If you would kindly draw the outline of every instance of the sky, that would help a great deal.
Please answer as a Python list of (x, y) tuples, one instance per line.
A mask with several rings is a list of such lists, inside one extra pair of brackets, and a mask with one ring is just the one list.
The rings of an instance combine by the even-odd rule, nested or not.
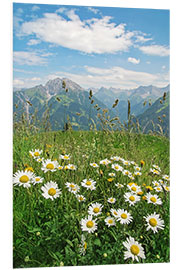
[(113, 7), (58, 5), (13, 3), (13, 87), (18, 88), (27, 88), (42, 84), (44, 85), (47, 81), (58, 77), (71, 79), (85, 89), (91, 88), (112, 87), (123, 89), (130, 89), (135, 88), (141, 85), (153, 85), (159, 87), (163, 87), (169, 85), (169, 59), (170, 55), (169, 42), (169, 10), (163, 9), (145, 9)]

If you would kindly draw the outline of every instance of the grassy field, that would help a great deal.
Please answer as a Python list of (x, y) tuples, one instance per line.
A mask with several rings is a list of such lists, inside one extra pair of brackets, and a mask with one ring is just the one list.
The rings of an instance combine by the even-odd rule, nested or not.
[[(165, 175), (169, 175), (169, 142), (168, 138), (149, 135), (137, 134), (122, 132), (78, 131), (40, 133), (32, 136), (21, 136), (14, 134), (13, 151), (14, 188), (13, 195), (13, 256), (14, 268), (63, 266), (112, 264), (169, 262), (169, 181), (165, 180)], [(126, 243), (131, 236), (131, 245)], [(57, 184), (47, 186), (50, 181)], [(36, 152), (43, 150), (39, 157)], [(35, 176), (40, 178), (35, 181)]]

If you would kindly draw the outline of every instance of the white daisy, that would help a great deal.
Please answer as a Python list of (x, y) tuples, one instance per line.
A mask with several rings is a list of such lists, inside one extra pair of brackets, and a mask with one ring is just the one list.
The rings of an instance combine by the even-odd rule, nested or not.
[(144, 248), (136, 241), (135, 240), (133, 237), (130, 237), (126, 239), (126, 242), (123, 242), (124, 247), (128, 250), (126, 251), (125, 251), (124, 255), (124, 259), (132, 258), (133, 262), (135, 260), (139, 261), (139, 260), (138, 256), (139, 257), (143, 259), (145, 259), (145, 257)]
[(118, 218), (119, 217), (118, 212), (119, 208), (118, 210), (111, 208), (110, 212), (111, 212), (112, 215), (116, 218)]
[(126, 170), (124, 170), (122, 171), (123, 175), (130, 176), (132, 175), (130, 171)]
[(123, 167), (116, 163), (117, 164), (112, 164), (112, 169), (114, 169), (116, 171), (123, 171)]
[(97, 230), (96, 218), (94, 221), (92, 216), (88, 216), (87, 218), (81, 220), (80, 224), (81, 226), (82, 231), (87, 231), (88, 233), (92, 233), (96, 230)]
[(141, 167), (137, 166), (134, 166), (135, 171), (141, 171)]
[(108, 227), (117, 225), (115, 223), (115, 221), (113, 217), (108, 217), (104, 220), (105, 222), (105, 223)]
[(32, 180), (33, 185), (35, 185), (43, 182), (44, 178), (43, 178), (39, 176), (35, 176)]
[(70, 160), (70, 155), (64, 154), (66, 155), (60, 155), (59, 158), (65, 160)]
[(154, 168), (160, 172), (161, 172), (161, 170), (159, 166), (154, 164), (153, 167)]
[(161, 192), (163, 190), (161, 186), (159, 185), (160, 186), (155, 186), (154, 189), (156, 192)]
[(87, 246), (87, 242), (84, 240), (86, 240), (83, 234), (81, 237), (81, 243), (79, 247), (80, 249), (80, 255), (83, 255), (84, 256), (86, 252)]
[(36, 159), (37, 158), (39, 158), (43, 151), (38, 149), (33, 150), (29, 151), (30, 155), (31, 156)]
[(115, 177), (116, 175), (116, 174), (112, 172), (113, 173), (109, 173), (107, 174), (111, 177)]
[(61, 191), (62, 190), (58, 189), (58, 186), (56, 182), (50, 181), (51, 182), (47, 182), (44, 186), (41, 187), (42, 192), (43, 191), (42, 195), (47, 199), (51, 198), (49, 199), (53, 200), (58, 197), (59, 197), (60, 193), (61, 195)]
[(128, 202), (129, 202), (130, 205), (134, 205), (136, 202), (140, 201), (140, 196), (137, 195), (133, 193), (128, 192), (124, 194), (125, 201)]
[(128, 175), (128, 176), (130, 180), (134, 180), (135, 179), (133, 175), (131, 174)]
[(70, 192), (75, 194), (79, 191), (80, 187), (76, 184), (72, 182), (70, 183), (71, 182), (66, 182), (65, 184), (69, 191)]
[(136, 176), (141, 176), (143, 174), (139, 171), (135, 171), (134, 174)]
[(113, 204), (116, 202), (116, 199), (112, 197), (110, 197), (110, 199), (109, 197), (107, 201), (110, 203)]
[(82, 186), (87, 188), (88, 189), (94, 190), (97, 188), (95, 186), (96, 182), (90, 178), (91, 179), (84, 179), (81, 183)]
[(30, 171), (25, 171), (21, 170), (23, 171), (17, 171), (13, 176), (13, 184), (16, 185), (22, 186), (26, 188), (28, 188), (32, 185), (31, 184), (32, 179), (36, 176)]
[(100, 164), (105, 165), (107, 165), (111, 163), (111, 161), (106, 158), (106, 159), (100, 161)]
[(152, 184), (156, 187), (160, 186), (160, 183), (156, 181), (153, 181)]
[(162, 204), (162, 200), (159, 198), (158, 197), (155, 193), (153, 196), (150, 192), (146, 194), (146, 198), (148, 203), (156, 204), (161, 205)]
[(77, 166), (73, 164), (69, 164), (67, 165), (69, 170), (76, 170), (77, 168)]
[(134, 183), (131, 185), (127, 185), (128, 189), (132, 192), (137, 194), (137, 193), (141, 191), (141, 188), (137, 185)]
[(88, 210), (88, 214), (94, 216), (92, 215), (96, 216), (100, 215), (102, 212), (103, 205), (99, 203), (93, 203), (89, 206)]
[(147, 224), (147, 231), (151, 229), (152, 229), (154, 233), (157, 233), (158, 231), (158, 229), (164, 229), (164, 220), (160, 219), (160, 215), (155, 213), (154, 211), (154, 214), (152, 214), (146, 217), (144, 217), (147, 223), (146, 226)]
[(120, 183), (116, 183), (115, 186), (119, 189), (125, 187)]
[(77, 194), (76, 197), (80, 203), (81, 202), (82, 202), (86, 200), (86, 199), (83, 195)]
[(59, 165), (57, 161), (53, 161), (50, 159), (46, 159), (48, 160), (44, 160), (42, 163), (42, 168), (41, 168), (44, 172), (45, 173), (49, 171), (53, 172), (57, 170), (55, 169), (57, 169)]
[(112, 156), (110, 159), (114, 161), (119, 161), (120, 159), (120, 157), (118, 156)]
[(95, 163), (90, 163), (90, 167), (91, 166), (95, 168), (98, 168), (100, 166), (98, 164), (94, 162)]
[(154, 174), (155, 175), (159, 175), (161, 173), (156, 169), (154, 169), (150, 168), (150, 172)]
[(165, 180), (170, 181), (170, 177), (168, 175), (164, 175), (161, 177)]
[(170, 187), (166, 185), (163, 185), (164, 190), (168, 192), (170, 192)]
[(130, 161), (124, 160), (123, 161), (123, 165), (128, 166), (131, 164)]
[(118, 209), (117, 213), (118, 213), (117, 221), (120, 221), (121, 224), (129, 224), (133, 219), (133, 218), (130, 213), (129, 214), (126, 210), (122, 209)]

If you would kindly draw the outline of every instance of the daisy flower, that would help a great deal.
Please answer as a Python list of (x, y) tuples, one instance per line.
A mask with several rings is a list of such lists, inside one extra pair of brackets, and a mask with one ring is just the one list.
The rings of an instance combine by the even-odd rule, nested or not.
[(140, 196), (137, 195), (133, 193), (128, 192), (124, 194), (125, 201), (128, 202), (129, 202), (130, 205), (133, 205), (140, 200)]
[(134, 184), (130, 185), (127, 185), (128, 189), (132, 192), (137, 194), (137, 193), (141, 191), (141, 189), (138, 185)]
[(130, 161), (125, 160), (121, 161), (123, 162), (123, 165), (129, 166), (131, 164)]
[(63, 166), (59, 165), (58, 168), (58, 170), (63, 170), (65, 168)]
[(113, 204), (116, 202), (116, 199), (112, 197), (110, 197), (110, 199), (109, 197), (107, 201), (110, 203)]
[(116, 183), (115, 186), (119, 189), (125, 187), (120, 183)]
[(159, 166), (154, 164), (153, 167), (154, 168), (160, 172), (161, 172), (161, 170)]
[(156, 204), (161, 205), (162, 204), (162, 200), (159, 198), (158, 197), (155, 193), (153, 196), (150, 192), (146, 194), (146, 198), (148, 203)]
[(136, 176), (141, 176), (143, 174), (139, 171), (135, 171), (134, 174)]
[(119, 208), (118, 210), (111, 208), (110, 212), (111, 212), (112, 215), (116, 218), (118, 218), (119, 217), (118, 212)]
[(29, 151), (31, 157), (32, 156), (34, 158), (39, 158), (43, 151), (38, 149), (36, 149), (33, 151), (34, 150)]
[(112, 156), (110, 159), (114, 161), (119, 161), (120, 159), (120, 157), (118, 156)]
[(111, 177), (115, 177), (116, 175), (116, 174), (112, 172), (113, 173), (109, 173), (107, 174)]
[(79, 246), (80, 250), (80, 254), (84, 256), (86, 252), (87, 246), (87, 241), (86, 243), (85, 238), (83, 234), (81, 237), (81, 244)]
[(77, 196), (76, 194), (76, 198), (77, 198), (79, 202), (82, 202), (86, 200), (86, 198), (82, 195), (78, 194)]
[(77, 168), (77, 166), (73, 164), (69, 164), (67, 165), (69, 170), (76, 170)]
[(84, 179), (81, 183), (82, 186), (87, 188), (88, 189), (94, 190), (97, 188), (95, 186), (96, 182), (90, 178), (91, 179)]
[(170, 179), (168, 175), (164, 175), (161, 177), (165, 180), (170, 181)]
[(128, 250), (124, 252), (124, 258), (125, 260), (129, 258), (132, 258), (133, 262), (134, 260), (139, 261), (139, 257), (143, 259), (145, 259), (145, 257), (144, 248), (136, 241), (135, 240), (133, 237), (130, 237), (126, 239), (126, 242), (123, 242), (124, 247)]
[(43, 178), (39, 176), (34, 176), (36, 177), (32, 178), (32, 182), (34, 186), (35, 185), (38, 183), (38, 184), (43, 182), (44, 178)]
[(154, 190), (157, 192), (161, 192), (163, 190), (161, 186), (157, 186), (153, 188), (155, 189)]
[(153, 181), (152, 184), (156, 187), (160, 186), (159, 182), (155, 181)]
[(161, 173), (156, 169), (154, 169), (150, 168), (150, 172), (154, 174), (155, 175), (159, 175)]
[(107, 165), (112, 162), (106, 158), (106, 159), (100, 161), (100, 164)]
[(134, 167), (135, 171), (141, 171), (141, 167), (135, 166)]
[(105, 223), (108, 227), (117, 225), (115, 223), (115, 221), (113, 217), (108, 217), (104, 220), (105, 222)]
[(95, 168), (98, 168), (100, 166), (96, 163), (90, 163), (90, 167), (91, 166)]
[(53, 172), (57, 170), (55, 169), (57, 169), (59, 165), (57, 161), (53, 161), (50, 159), (46, 159), (48, 160), (44, 160), (42, 163), (42, 166), (44, 167), (41, 168), (44, 172), (45, 173), (49, 171)]
[(81, 226), (82, 231), (87, 231), (88, 233), (92, 233), (96, 230), (97, 230), (96, 218), (94, 221), (93, 218), (93, 217), (89, 215), (87, 218), (81, 220), (80, 224)]
[(44, 186), (41, 187), (42, 192), (43, 190), (42, 196), (43, 194), (44, 198), (53, 200), (58, 197), (59, 197), (60, 193), (61, 195), (61, 191), (62, 190), (58, 189), (58, 186), (56, 182), (50, 181), (51, 182), (47, 182)]
[(165, 191), (170, 192), (170, 187), (165, 185), (163, 185), (163, 187)]
[(13, 184), (16, 185), (23, 186), (24, 188), (28, 188), (32, 185), (30, 184), (31, 180), (36, 176), (32, 173), (34, 172), (29, 171), (25, 171), (21, 170), (23, 171), (17, 171), (13, 176)]
[(132, 180), (134, 180), (135, 179), (133, 175), (131, 174), (129, 174), (128, 177)]
[(79, 191), (80, 187), (76, 184), (72, 182), (70, 183), (71, 182), (66, 182), (65, 184), (68, 189), (68, 191), (75, 194)]
[(112, 164), (112, 169), (113, 169), (117, 171), (123, 171), (123, 167), (118, 164)]
[(70, 160), (70, 155), (64, 154), (66, 155), (60, 155), (59, 158), (65, 160)]
[(160, 215), (155, 213), (154, 211), (154, 214), (152, 214), (146, 217), (144, 217), (147, 223), (146, 226), (147, 224), (147, 229), (146, 229), (147, 231), (151, 229), (151, 231), (152, 229), (154, 233), (157, 233), (158, 231), (158, 229), (164, 229), (164, 220), (160, 219)]
[(42, 158), (36, 158), (36, 160), (39, 164), (40, 163), (44, 161), (44, 157), (40, 157)]
[(122, 209), (118, 209), (117, 213), (118, 213), (117, 221), (120, 221), (121, 224), (129, 224), (133, 219), (130, 213), (129, 214), (126, 210)]
[(102, 212), (102, 208), (103, 208), (102, 204), (98, 203), (93, 203), (89, 206), (88, 210), (88, 214), (94, 216), (92, 215), (96, 216), (100, 215)]
[(122, 171), (123, 175), (129, 176), (132, 175), (130, 171), (126, 170), (124, 170)]

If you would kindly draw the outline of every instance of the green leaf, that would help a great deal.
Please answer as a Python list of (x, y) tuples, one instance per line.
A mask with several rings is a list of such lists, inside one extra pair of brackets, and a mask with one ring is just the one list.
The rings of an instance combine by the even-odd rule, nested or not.
[(94, 245), (99, 246), (101, 246), (101, 242), (99, 238), (96, 238), (94, 241)]

